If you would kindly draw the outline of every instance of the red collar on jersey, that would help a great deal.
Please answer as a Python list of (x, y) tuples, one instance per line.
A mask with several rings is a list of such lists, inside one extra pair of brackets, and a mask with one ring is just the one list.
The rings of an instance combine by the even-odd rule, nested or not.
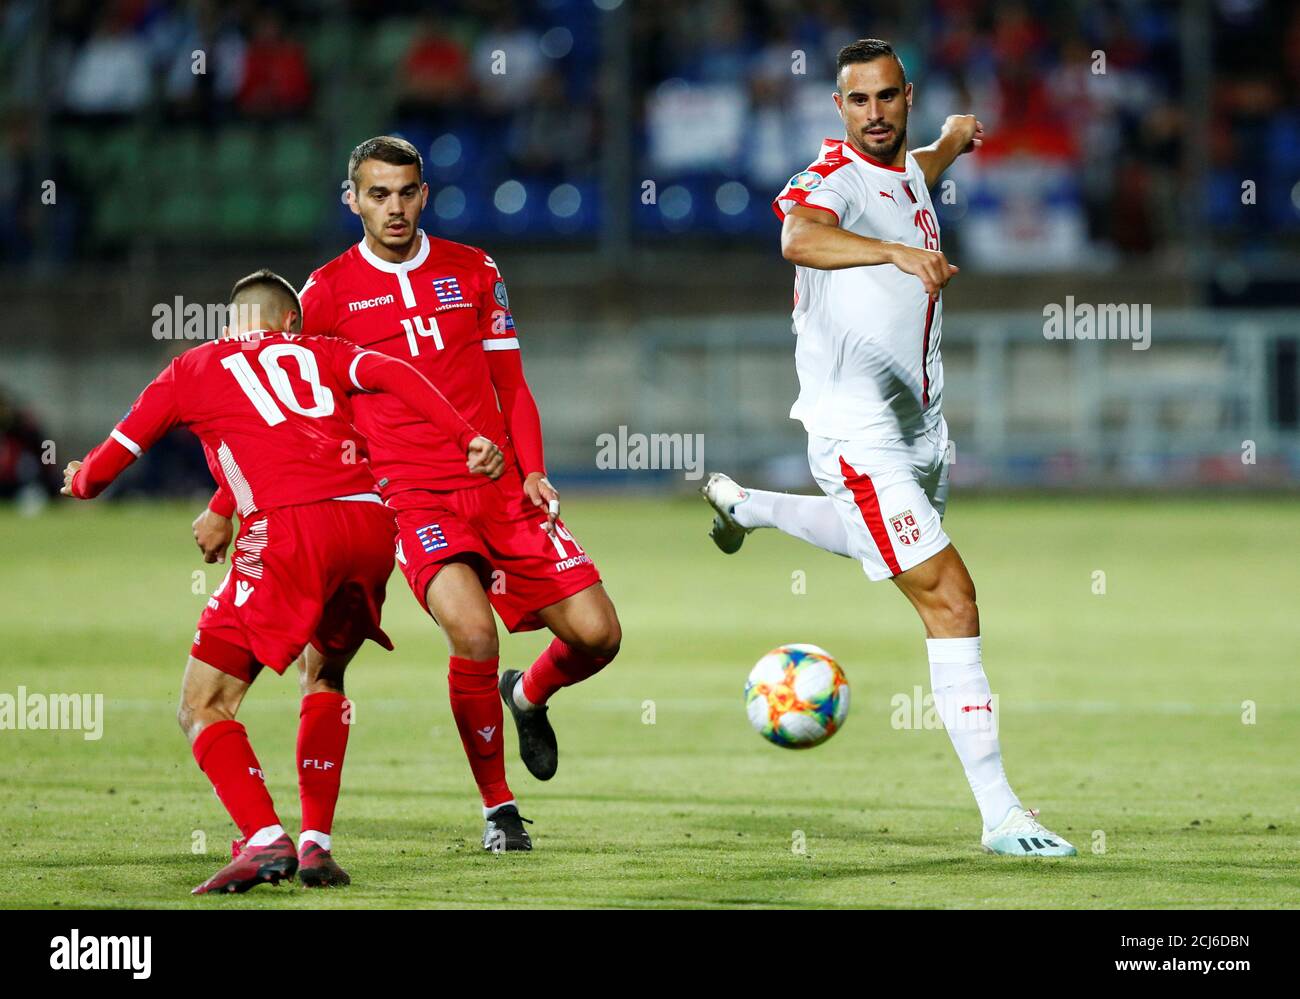
[(906, 173), (906, 166), (891, 166), (859, 150), (846, 140), (825, 139), (825, 144), (837, 147), (842, 154), (861, 161), (869, 165), (897, 173)]

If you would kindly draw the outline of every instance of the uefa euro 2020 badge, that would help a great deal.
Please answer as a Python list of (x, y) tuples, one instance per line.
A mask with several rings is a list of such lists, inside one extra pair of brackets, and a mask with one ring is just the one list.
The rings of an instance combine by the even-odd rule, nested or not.
[(818, 187), (822, 182), (822, 177), (814, 171), (802, 171), (790, 179), (789, 186), (792, 189), (796, 189), (810, 192)]

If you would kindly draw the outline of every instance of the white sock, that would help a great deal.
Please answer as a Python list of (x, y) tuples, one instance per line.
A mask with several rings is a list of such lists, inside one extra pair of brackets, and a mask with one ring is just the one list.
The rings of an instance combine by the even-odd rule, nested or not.
[(990, 687), (981, 663), (981, 639), (977, 637), (927, 640), (927, 644), (935, 709), (943, 721), (954, 748), (963, 766), (986, 828), (991, 829), (1001, 824), (1010, 809), (1022, 806), (1010, 787), (1003, 768)]
[(512, 698), (515, 706), (524, 711), (531, 710), (537, 706), (528, 700), (524, 692), (523, 677), (522, 672), (512, 691)]
[(279, 838), (285, 835), (285, 831), (281, 825), (276, 824), (264, 827), (255, 832), (247, 841), (247, 847), (258, 847), (270, 844)]
[(851, 558), (847, 531), (836, 510), (833, 500), (826, 496), (810, 496), (758, 490), (746, 490), (747, 498), (736, 505), (732, 514), (737, 522), (747, 528), (770, 527), (775, 528), (827, 551)]
[(327, 851), (331, 851), (331, 838), (330, 834), (314, 830), (305, 830), (300, 835), (298, 841), (298, 848), (300, 852), (307, 842), (313, 842), (319, 845), (323, 849)]
[(483, 813), (485, 819), (489, 818), (499, 809), (508, 805), (516, 805), (514, 798), (507, 801), (491, 807), (491, 808), (484, 806)]

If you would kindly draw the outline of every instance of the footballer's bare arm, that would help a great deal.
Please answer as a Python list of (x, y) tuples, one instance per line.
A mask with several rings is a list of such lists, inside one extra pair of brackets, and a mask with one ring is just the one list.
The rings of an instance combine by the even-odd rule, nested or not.
[(233, 538), (234, 531), (232, 518), (206, 507), (192, 522), (192, 533), (206, 563), (216, 563), (225, 561), (228, 548)]
[(912, 154), (923, 171), (927, 187), (933, 187), (942, 175), (960, 155), (973, 151), (983, 145), (984, 135), (983, 125), (972, 115), (951, 115), (945, 121), (939, 139), (928, 146), (915, 150)]
[(827, 270), (843, 269), (849, 267), (890, 264), (919, 278), (930, 295), (937, 295), (959, 269), (948, 262), (942, 252), (912, 247), (899, 243), (862, 236), (840, 228), (833, 213), (798, 205), (791, 208), (784, 218), (781, 237), (782, 254), (785, 259), (798, 265)]

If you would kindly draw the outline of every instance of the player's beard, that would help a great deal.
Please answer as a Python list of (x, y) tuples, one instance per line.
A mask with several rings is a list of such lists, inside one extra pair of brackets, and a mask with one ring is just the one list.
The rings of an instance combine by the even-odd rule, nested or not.
[(418, 224), (411, 224), (409, 220), (403, 219), (407, 224), (405, 229), (401, 236), (394, 236), (387, 231), (387, 226), (393, 219), (385, 218), (377, 231), (371, 233), (372, 237), (389, 251), (400, 254), (408, 254), (418, 237)]
[(407, 253), (411, 248), (417, 238), (418, 233), (415, 227), (411, 227), (400, 237), (385, 234), (384, 243), (389, 249), (401, 253)]
[(864, 127), (859, 134), (859, 140), (862, 150), (875, 159), (887, 164), (891, 164), (898, 151), (906, 140), (907, 131), (906, 120), (899, 126), (889, 125), (894, 129), (893, 138), (885, 143), (874, 143), (868, 138), (866, 131), (871, 125)]

